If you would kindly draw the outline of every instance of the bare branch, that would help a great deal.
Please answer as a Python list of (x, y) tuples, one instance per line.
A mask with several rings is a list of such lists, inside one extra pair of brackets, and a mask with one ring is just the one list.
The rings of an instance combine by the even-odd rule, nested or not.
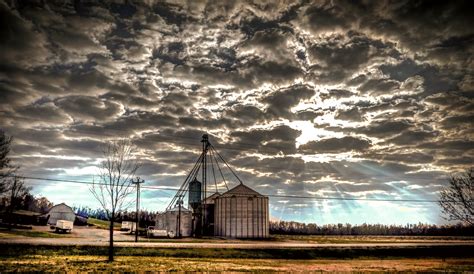
[(129, 140), (123, 140), (111, 141), (104, 146), (102, 151), (104, 160), (100, 163), (98, 175), (99, 180), (99, 184), (93, 184), (90, 190), (94, 197), (99, 202), (101, 206), (107, 213), (109, 218), (114, 218), (125, 209), (124, 206), (125, 199), (135, 190), (130, 180), (134, 177), (140, 166), (133, 154), (134, 148)]
[(474, 169), (472, 168), (459, 175), (452, 175), (449, 182), (449, 185), (440, 192), (439, 204), (442, 209), (443, 213), (447, 215), (447, 220), (456, 220), (470, 225), (474, 225)]

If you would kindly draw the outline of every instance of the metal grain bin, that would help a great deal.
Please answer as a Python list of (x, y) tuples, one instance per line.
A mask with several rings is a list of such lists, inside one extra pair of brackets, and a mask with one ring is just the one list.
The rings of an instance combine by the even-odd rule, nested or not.
[(194, 209), (198, 208), (198, 207), (201, 203), (202, 198), (201, 195), (201, 190), (202, 184), (196, 179), (195, 179), (189, 183), (189, 191), (188, 202), (190, 207)]
[[(180, 208), (176, 207), (169, 210), (165, 212), (157, 214), (156, 221), (155, 225), (156, 229), (163, 230), (167, 230), (169, 236), (174, 237), (178, 236), (178, 223), (179, 209)], [(192, 212), (188, 209), (181, 207), (181, 237), (187, 237), (191, 236), (192, 230)]]
[(268, 197), (264, 196), (244, 185), (245, 184), (241, 184), (221, 195), (215, 198), (214, 234), (216, 236), (236, 238), (267, 238), (269, 235), (269, 206)]

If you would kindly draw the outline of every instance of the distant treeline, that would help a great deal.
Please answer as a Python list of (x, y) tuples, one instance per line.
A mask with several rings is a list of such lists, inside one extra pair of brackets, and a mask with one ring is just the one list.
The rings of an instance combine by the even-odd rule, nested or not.
[(16, 197), (12, 203), (11, 197), (9, 196), (0, 197), (0, 212), (6, 211), (8, 208), (12, 211), (17, 210), (25, 210), (39, 213), (43, 214), (47, 212), (54, 205), (47, 198), (43, 197), (36, 197), (28, 192), (24, 193), (26, 194)]
[[(474, 236), (474, 226), (465, 226), (460, 224), (452, 225), (436, 225), (419, 223), (417, 224), (395, 225), (371, 224), (352, 225), (347, 223), (320, 225), (309, 223), (309, 224), (291, 221), (270, 221), (270, 234), (277, 234), (300, 235), (410, 235), (443, 236)], [(73, 207), (76, 214), (86, 217), (90, 217), (103, 220), (107, 220), (106, 214), (103, 210), (97, 209), (94, 210), (87, 207)], [(155, 225), (155, 217), (158, 212), (144, 210), (140, 212), (140, 226), (143, 227)], [(119, 215), (117, 222), (128, 221), (135, 221), (135, 211), (125, 211)]]
[(418, 223), (419, 224), (396, 225), (370, 224), (352, 225), (347, 223), (345, 224), (340, 223), (336, 224), (319, 225), (312, 223), (307, 224), (298, 222), (288, 221), (270, 221), (270, 234), (276, 234), (299, 235), (410, 235), (443, 236), (474, 236), (474, 226), (466, 226), (461, 224), (451, 225), (437, 225)]

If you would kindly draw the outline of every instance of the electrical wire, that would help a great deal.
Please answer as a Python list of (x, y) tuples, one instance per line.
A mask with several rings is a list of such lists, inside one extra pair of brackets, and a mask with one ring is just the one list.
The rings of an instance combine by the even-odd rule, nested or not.
[(243, 182), (241, 180), (229, 165), (223, 158), (219, 153), (220, 152), (216, 151), (213, 145), (211, 145), (211, 149), (215, 150), (214, 151), (220, 158), (233, 174), (242, 185)]
[(217, 182), (215, 174), (214, 163), (213, 165), (212, 149), (208, 152), (210, 153), (210, 157), (212, 172), (215, 185), (216, 193), (218, 192)]
[(217, 159), (214, 154), (211, 154), (214, 158), (217, 166), (222, 178), (224, 183), (227, 190), (229, 190), (228, 185), (226, 181), (222, 171), (217, 160)]

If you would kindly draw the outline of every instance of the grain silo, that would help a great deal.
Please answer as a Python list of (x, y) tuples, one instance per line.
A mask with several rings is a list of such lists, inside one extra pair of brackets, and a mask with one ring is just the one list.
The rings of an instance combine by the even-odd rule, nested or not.
[[(238, 238), (265, 238), (269, 236), (269, 204), (268, 197), (264, 196), (244, 185), (236, 173), (209, 141), (209, 136), (205, 133), (202, 137), (202, 153), (169, 204), (164, 214), (168, 214), (177, 205), (183, 203), (183, 200), (187, 195), (189, 208), (191, 211), (191, 231), (190, 235), (197, 237), (205, 235)], [(240, 184), (229, 190), (228, 185), (221, 167), (226, 167)], [(228, 190), (222, 196), (218, 191), (219, 184)], [(207, 195), (210, 191), (215, 192), (211, 195)], [(188, 236), (184, 232), (182, 236)]]
[[(187, 237), (191, 236), (192, 230), (192, 213), (190, 210), (183, 207), (176, 207), (166, 211), (162, 213), (157, 214), (156, 219), (155, 227), (159, 230), (166, 230), (169, 237), (173, 238), (176, 237)], [(182, 233), (177, 234), (179, 230)]]
[(236, 238), (267, 238), (269, 235), (269, 210), (268, 197), (264, 196), (253, 190), (243, 184), (239, 184), (238, 186), (215, 198), (214, 235), (218, 236)]

